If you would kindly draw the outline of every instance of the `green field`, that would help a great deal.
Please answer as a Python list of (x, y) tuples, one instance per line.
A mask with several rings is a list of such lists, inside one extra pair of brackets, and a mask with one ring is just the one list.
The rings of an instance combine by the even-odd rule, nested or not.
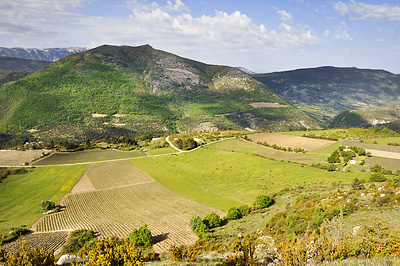
[(27, 174), (10, 176), (2, 180), (0, 184), (0, 232), (6, 232), (12, 227), (18, 227), (24, 225), (30, 226), (42, 216), (42, 211), (39, 205), (43, 200), (55, 201), (57, 205), (62, 198), (70, 191), (86, 170), (89, 165), (77, 165), (75, 166), (64, 166), (50, 167), (30, 169)]
[(55, 153), (49, 156), (42, 160), (33, 163), (34, 166), (57, 165), (64, 164), (68, 164), (81, 163), (112, 160), (133, 158), (135, 157), (148, 156), (145, 152), (137, 150), (132, 151), (106, 150), (85, 150), (87, 151), (71, 152), (59, 153)]
[(390, 138), (378, 138), (364, 141), (366, 142), (364, 143), (369, 143), (373, 144), (374, 143), (384, 145), (388, 145), (388, 143), (400, 143), (400, 137), (392, 137)]
[(243, 141), (234, 139), (207, 146), (193, 152), (180, 154), (173, 156), (165, 156), (154, 158), (143, 158), (135, 159), (134, 163), (162, 184), (186, 197), (196, 200), (210, 206), (225, 210), (232, 206), (242, 204), (251, 204), (256, 196), (262, 193), (272, 194), (287, 188), (293, 188), (299, 186), (310, 186), (322, 183), (343, 182), (350, 183), (355, 177), (368, 179), (369, 173), (351, 173), (329, 172), (315, 168), (287, 162), (268, 159), (257, 154), (263, 148)]

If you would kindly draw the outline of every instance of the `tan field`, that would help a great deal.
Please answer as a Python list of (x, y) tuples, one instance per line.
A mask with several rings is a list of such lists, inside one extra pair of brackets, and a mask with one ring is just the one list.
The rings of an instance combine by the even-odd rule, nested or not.
[(167, 250), (171, 244), (193, 244), (197, 239), (197, 235), (193, 233), (189, 226), (190, 219), (195, 215), (203, 216), (209, 212), (214, 211), (223, 216), (221, 211), (183, 197), (165, 187), (134, 165), (130, 160), (114, 162), (93, 164), (88, 169), (76, 186), (59, 203), (66, 208), (61, 212), (44, 216), (31, 228), (41, 232), (70, 231), (84, 228), (93, 230), (100, 233), (100, 237), (127, 237), (133, 229), (147, 224), (152, 233), (154, 241), (154, 249), (158, 252)]
[(33, 160), (41, 157), (43, 151), (39, 150), (31, 151), (26, 151), (6, 150), (0, 150), (0, 166), (22, 166), (25, 162), (29, 162)]
[(311, 151), (322, 148), (335, 143), (335, 141), (308, 138), (284, 134), (276, 133), (263, 133), (259, 134), (255, 134), (248, 137), (255, 143), (260, 142), (266, 142), (270, 145), (276, 144), (276, 145), (288, 148), (288, 147), (295, 148), (301, 148), (307, 151)]

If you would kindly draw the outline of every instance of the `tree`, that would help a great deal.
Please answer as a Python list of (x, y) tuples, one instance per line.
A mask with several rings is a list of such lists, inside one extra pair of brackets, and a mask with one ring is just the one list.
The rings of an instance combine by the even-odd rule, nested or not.
[(140, 246), (147, 247), (151, 245), (151, 238), (152, 240), (151, 231), (147, 228), (147, 224), (146, 224), (138, 229), (135, 229), (130, 233), (129, 238), (130, 242), (136, 246)]
[(226, 217), (227, 220), (234, 220), (239, 219), (243, 216), (242, 215), (239, 209), (235, 207), (233, 207), (229, 209), (227, 214)]
[(203, 222), (206, 226), (210, 229), (220, 226), (222, 222), (222, 220), (219, 215), (218, 216), (215, 212), (211, 212), (204, 217)]
[(253, 206), (258, 209), (266, 208), (274, 204), (275, 203), (274, 199), (269, 196), (265, 195), (258, 195), (253, 203)]
[(47, 201), (42, 201), (42, 203), (40, 205), (44, 211), (46, 211), (51, 210), (55, 208), (55, 203), (51, 201), (45, 200)]

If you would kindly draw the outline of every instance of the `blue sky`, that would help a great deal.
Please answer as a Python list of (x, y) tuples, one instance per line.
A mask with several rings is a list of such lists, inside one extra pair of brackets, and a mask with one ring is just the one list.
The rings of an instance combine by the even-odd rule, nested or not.
[(207, 63), (245, 67), (256, 72), (269, 72), (330, 65), (332, 66), (383, 69), (400, 75), (400, 8), (398, 0), (258, 0), (205, 0), (201, 1), (187, 0), (119, 0), (112, 1), (98, 0), (54, 0), (50, 1), (14, 0), (2, 0), (0, 4), (0, 46), (5, 47), (43, 48), (64, 47), (93, 47), (104, 44), (137, 46), (135, 45), (149, 44), (155, 48)]

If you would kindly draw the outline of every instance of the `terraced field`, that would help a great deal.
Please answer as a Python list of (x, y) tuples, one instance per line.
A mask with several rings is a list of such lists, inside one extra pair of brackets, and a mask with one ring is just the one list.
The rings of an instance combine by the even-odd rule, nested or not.
[(130, 161), (119, 161), (115, 162), (101, 163), (91, 165), (76, 186), (59, 203), (66, 208), (61, 212), (44, 216), (32, 227), (36, 231), (43, 232), (68, 231), (85, 228), (99, 232), (101, 237), (110, 237), (114, 236), (125, 237), (134, 229), (146, 224), (152, 232), (154, 239), (154, 250), (159, 251), (164, 251), (172, 244), (192, 244), (197, 240), (197, 236), (191, 230), (189, 226), (190, 219), (196, 214), (203, 215), (213, 211), (223, 215), (221, 211), (188, 199), (166, 188), (136, 166)]

